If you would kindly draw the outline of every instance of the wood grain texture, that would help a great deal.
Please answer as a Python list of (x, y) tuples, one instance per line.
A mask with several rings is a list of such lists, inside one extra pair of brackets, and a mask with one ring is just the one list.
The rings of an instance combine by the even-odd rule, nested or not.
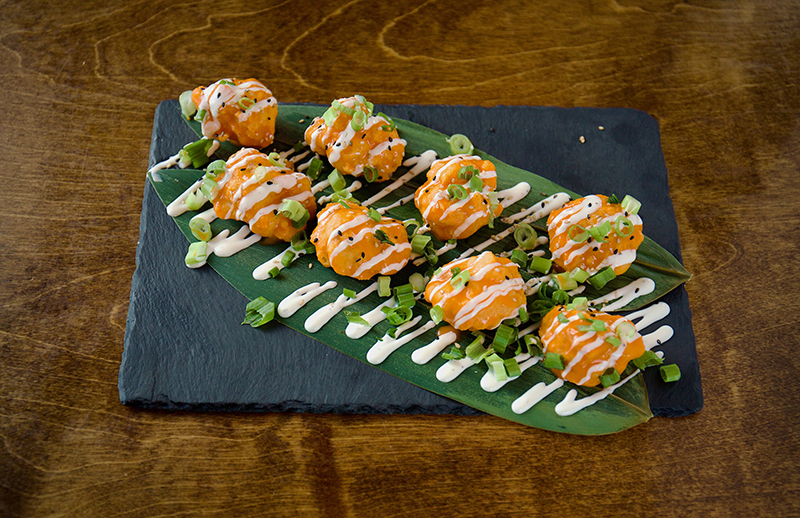
[[(797, 323), (799, 311), (800, 181), (800, 6), (797, 2), (600, 0), (580, 4), (556, 2), (412, 0), (408, 2), (264, 2), (257, 9), (245, 2), (31, 2), (0, 3), (0, 72), (4, 89), (0, 146), (5, 163), (0, 205), (0, 516), (578, 516), (609, 514), (636, 516), (784, 516), (800, 514)], [(572, 437), (525, 428), (494, 418), (279, 415), (210, 415), (137, 411), (120, 405), (116, 387), (154, 109), (159, 101), (223, 76), (256, 76), (268, 84), (281, 102), (323, 102), (358, 91), (377, 103), (498, 105), (621, 106), (643, 109), (658, 118), (687, 268), (696, 274), (688, 288), (705, 391), (705, 410), (685, 419), (658, 419), (619, 435), (597, 438)]]

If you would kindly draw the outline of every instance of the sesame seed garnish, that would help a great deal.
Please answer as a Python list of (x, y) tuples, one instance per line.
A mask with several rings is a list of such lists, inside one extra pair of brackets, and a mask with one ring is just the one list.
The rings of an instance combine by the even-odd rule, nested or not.
[(584, 136), (580, 136), (579, 140), (581, 143), (585, 143), (585, 141), (586, 141)]

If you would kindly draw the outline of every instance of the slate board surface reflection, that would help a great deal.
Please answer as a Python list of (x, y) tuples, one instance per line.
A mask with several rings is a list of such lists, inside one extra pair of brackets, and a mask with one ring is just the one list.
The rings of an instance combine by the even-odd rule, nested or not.
[[(119, 383), (122, 403), (149, 408), (198, 410), (331, 412), (336, 413), (418, 413), (476, 415), (481, 412), (417, 387), (345, 355), (313, 339), (275, 323), (256, 330), (240, 324), (247, 299), (207, 266), (194, 271), (182, 266), (187, 244), (150, 185), (145, 186), (144, 200)], [(657, 122), (644, 112), (626, 109), (511, 107), (484, 108), (456, 106), (380, 106), (375, 109), (448, 133), (468, 134), (475, 146), (506, 162), (532, 172), (580, 193), (633, 194), (644, 204), (645, 233), (680, 259), (680, 249)], [(688, 300), (683, 286), (662, 298), (673, 310), (664, 323), (675, 328), (675, 335), (664, 348), (668, 362), (680, 365), (682, 381), (668, 385), (659, 380), (657, 368), (645, 373), (653, 415), (670, 416), (688, 415), (702, 409), (702, 395)], [(150, 165), (169, 157), (196, 137), (181, 119), (175, 101), (164, 101), (156, 111), (150, 157)]]

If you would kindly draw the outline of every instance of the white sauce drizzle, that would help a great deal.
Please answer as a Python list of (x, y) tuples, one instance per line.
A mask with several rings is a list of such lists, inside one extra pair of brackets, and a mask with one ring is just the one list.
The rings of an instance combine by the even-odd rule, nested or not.
[(450, 360), (437, 369), (436, 376), (437, 380), (444, 383), (448, 383), (452, 381), (474, 364), (470, 358), (464, 358), (459, 360)]
[[(203, 178), (201, 178), (180, 195), (167, 206), (167, 214), (172, 217), (176, 217), (181, 215), (190, 210), (186, 204), (187, 197), (199, 189), (203, 182)], [(196, 195), (201, 196), (205, 200), (203, 203), (207, 200), (201, 192)]]
[(523, 414), (550, 394), (563, 386), (564, 380), (558, 378), (549, 384), (543, 382), (539, 382), (514, 401), (511, 407), (513, 412), (517, 414)]
[(417, 324), (421, 320), (422, 316), (418, 316), (399, 327), (396, 333), (397, 338), (393, 338), (387, 334), (383, 336), (381, 340), (375, 343), (368, 351), (366, 357), (371, 364), (381, 364), (389, 355), (402, 346), (433, 328), (436, 324), (431, 320), (410, 334), (400, 337), (401, 332)]
[(456, 340), (457, 336), (455, 332), (451, 331), (443, 334), (432, 342), (415, 350), (412, 354), (411, 359), (417, 364), (422, 365), (428, 363), (449, 345), (453, 344)]
[(336, 281), (329, 281), (322, 286), (317, 282), (304, 286), (296, 290), (281, 301), (278, 307), (278, 313), (282, 318), (287, 318), (295, 313), (318, 295), (337, 286)]
[[(481, 387), (484, 391), (492, 393), (497, 391), (511, 381), (518, 379), (519, 376), (510, 377), (502, 381), (498, 381), (492, 369), (488, 369), (487, 371), (481, 379), (480, 383)], [(532, 357), (528, 353), (523, 353), (515, 357), (519, 365), (521, 373), (526, 371), (529, 368), (537, 364), (540, 359), (538, 356)]]
[(270, 278), (269, 271), (276, 267), (280, 272), (284, 267), (282, 263), (282, 257), (288, 252), (293, 252), (294, 256), (289, 264), (293, 263), (302, 256), (307, 254), (304, 249), (298, 250), (294, 250), (290, 245), (285, 251), (257, 267), (253, 272), (254, 279), (259, 280), (265, 280)]
[(510, 206), (522, 199), (529, 194), (531, 187), (529, 183), (525, 182), (521, 182), (514, 186), (514, 187), (497, 192), (498, 199), (503, 206)]
[[(247, 225), (243, 225), (233, 236), (228, 237), (230, 233), (228, 229), (224, 229), (216, 236), (207, 243), (207, 256), (210, 257), (213, 253), (220, 257), (228, 257), (260, 241), (262, 236), (255, 234), (250, 234), (250, 230)], [(206, 264), (206, 260), (189, 266), (189, 268), (198, 268)]]
[(437, 155), (434, 150), (428, 150), (418, 156), (412, 157), (403, 162), (404, 167), (413, 166), (407, 173), (391, 184), (377, 193), (372, 197), (362, 203), (363, 206), (370, 206), (392, 192), (399, 187), (429, 168), (435, 159)]
[(375, 282), (357, 294), (356, 297), (351, 299), (343, 294), (338, 296), (337, 300), (324, 306), (308, 317), (304, 325), (306, 331), (313, 333), (317, 332), (337, 314), (344, 308), (349, 306), (359, 301), (369, 295), (369, 294), (378, 290), (378, 284)]
[[(355, 180), (350, 186), (345, 189), (346, 191), (351, 193), (361, 188), (362, 186), (361, 181)], [(332, 195), (328, 196), (324, 196), (319, 199), (318, 202), (320, 205), (324, 205), (332, 201)]]
[(386, 314), (381, 310), (385, 307), (393, 307), (397, 304), (392, 296), (374, 309), (361, 316), (370, 325), (366, 325), (349, 322), (345, 332), (345, 335), (352, 339), (357, 339), (362, 337), (378, 323), (386, 319)]

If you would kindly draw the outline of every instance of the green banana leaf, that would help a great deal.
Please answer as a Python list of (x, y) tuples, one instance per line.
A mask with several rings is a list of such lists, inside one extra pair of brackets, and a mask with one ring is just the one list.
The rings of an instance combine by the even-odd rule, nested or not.
[[(649, 408), (646, 389), (641, 373), (607, 397), (571, 416), (559, 417), (553, 408), (574, 388), (580, 398), (596, 393), (598, 389), (575, 386), (567, 383), (522, 415), (511, 411), (511, 403), (538, 382), (550, 383), (556, 379), (549, 370), (537, 364), (496, 392), (488, 393), (479, 386), (486, 369), (484, 364), (474, 365), (450, 383), (438, 382), (435, 372), (446, 361), (439, 357), (422, 366), (411, 361), (411, 352), (437, 338), (435, 328), (400, 348), (376, 367), (421, 387), (491, 414), (542, 429), (585, 435), (597, 435), (617, 432), (647, 421), (652, 415)], [(210, 257), (207, 263), (250, 300), (262, 296), (276, 303), (300, 287), (312, 282), (336, 281), (339, 286), (320, 295), (292, 316), (286, 319), (276, 316), (277, 320), (305, 334), (304, 320), (319, 308), (336, 299), (345, 287), (359, 292), (371, 283), (339, 276), (319, 263), (314, 256), (304, 256), (282, 271), (279, 277), (262, 281), (253, 280), (252, 272), (259, 265), (283, 253), (287, 244), (269, 245), (258, 244), (227, 258)], [(654, 292), (631, 302), (625, 309), (636, 309), (654, 301), (689, 279), (690, 275), (674, 257), (647, 237), (639, 249), (636, 262), (626, 273), (598, 292), (590, 287), (584, 293), (591, 298), (611, 291), (643, 276), (651, 277), (657, 284)], [(506, 216), (530, 206), (557, 192), (566, 192), (574, 197), (578, 195), (536, 175), (503, 163), (476, 149), (476, 154), (495, 163), (498, 175), (498, 190), (509, 188), (522, 180), (532, 185), (529, 196), (503, 211)], [(310, 336), (365, 363), (368, 349), (392, 327), (385, 320), (360, 339), (354, 340), (345, 336), (346, 318), (341, 311), (318, 332)], [(325, 108), (306, 105), (281, 105), (276, 128), (276, 149), (286, 149), (303, 139), (303, 133), (314, 117), (321, 115)], [(435, 150), (440, 157), (451, 153), (443, 134), (411, 122), (395, 119), (400, 134), (407, 142), (406, 157), (418, 155), (429, 149)], [(202, 176), (202, 170), (160, 170), (161, 182), (151, 182), (166, 206)], [(457, 248), (440, 257), (440, 264), (445, 264), (469, 247), (508, 227), (498, 220), (494, 229), (484, 228)], [(424, 172), (377, 203), (376, 207), (384, 206), (412, 193), (425, 179)], [(348, 308), (363, 313), (373, 309), (384, 300), (374, 293)], [(412, 203), (389, 210), (389, 215), (402, 220), (421, 216)], [(215, 220), (212, 224), (214, 235), (227, 228), (232, 234), (243, 225), (239, 221)], [(189, 241), (196, 241), (189, 229), (189, 222), (195, 213), (189, 212), (174, 219)], [(356, 198), (365, 200), (387, 184), (367, 184), (355, 193)], [(427, 264), (417, 268), (409, 267), (393, 278), (393, 285), (404, 283), (413, 270), (426, 271)], [(515, 246), (512, 236), (487, 248), (493, 251), (507, 250)], [(413, 313), (423, 316), (422, 324), (428, 320), (428, 306), (418, 303)], [(216, 153), (224, 159), (237, 149), (224, 143)], [(190, 122), (195, 132), (199, 134), (199, 124)], [(534, 227), (544, 230), (544, 219)], [(407, 168), (401, 168), (393, 177), (399, 177)], [(243, 308), (229, 308), (244, 314)], [(269, 332), (261, 328), (253, 332)], [(631, 366), (623, 376), (633, 371)]]

